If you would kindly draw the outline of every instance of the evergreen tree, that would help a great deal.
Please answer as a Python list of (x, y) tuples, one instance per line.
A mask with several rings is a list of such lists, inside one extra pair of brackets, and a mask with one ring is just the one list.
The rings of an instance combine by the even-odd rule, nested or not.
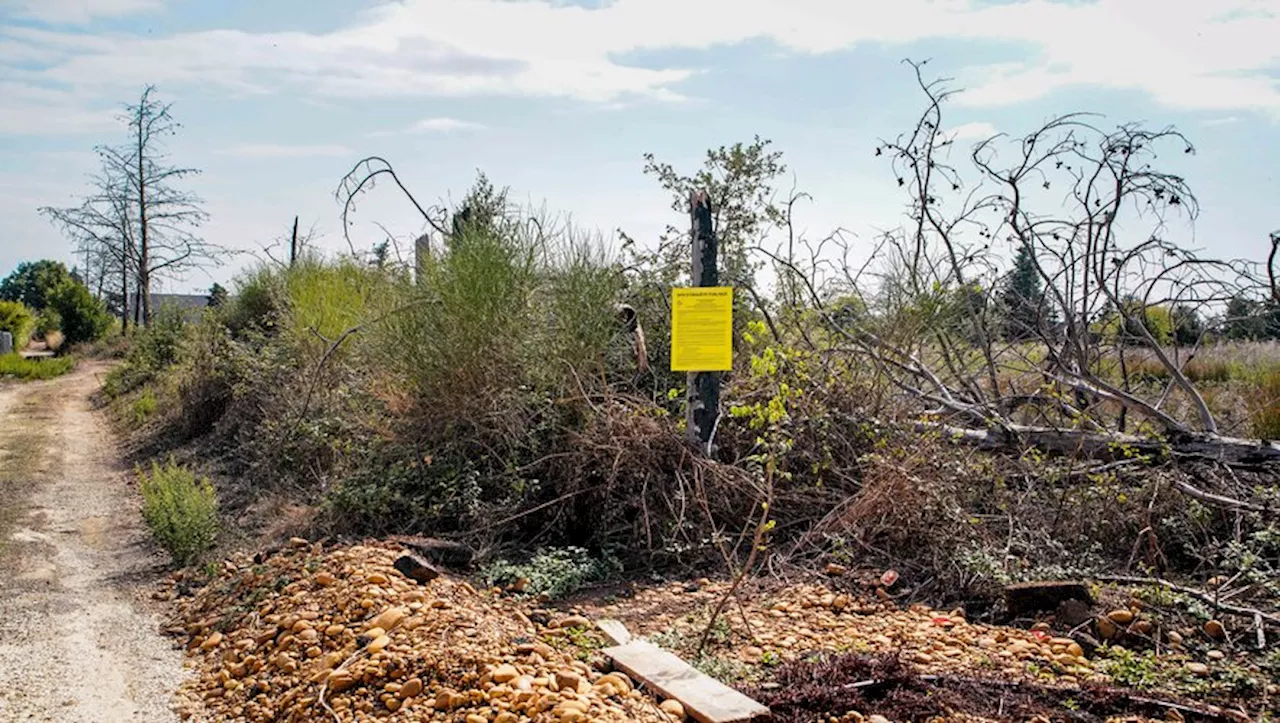
[(1009, 340), (1022, 340), (1034, 338), (1038, 332), (1052, 322), (1052, 316), (1045, 301), (1041, 277), (1035, 263), (1034, 253), (1029, 243), (1024, 243), (1018, 250), (1014, 260), (1013, 268), (1005, 278), (1000, 299), (1004, 325), (1004, 337)]
[(215, 282), (209, 289), (208, 302), (208, 307), (218, 307), (224, 305), (229, 297), (229, 293), (226, 288)]

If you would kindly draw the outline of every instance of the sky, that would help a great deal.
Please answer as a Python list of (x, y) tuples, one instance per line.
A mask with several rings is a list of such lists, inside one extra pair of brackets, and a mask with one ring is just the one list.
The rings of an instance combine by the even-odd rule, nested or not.
[[(654, 179), (643, 174), (645, 152), (688, 172), (700, 165), (706, 149), (762, 136), (785, 155), (786, 181), (811, 197), (796, 207), (797, 229), (814, 239), (842, 227), (857, 250), (869, 251), (878, 232), (902, 224), (905, 199), (876, 145), (913, 126), (926, 102), (905, 59), (927, 60), (926, 76), (950, 78), (957, 93), (944, 107), (943, 127), (962, 147), (992, 133), (1025, 134), (1057, 114), (1090, 110), (1106, 125), (1134, 122), (1182, 130), (1197, 148), (1194, 155), (1170, 160), (1199, 196), (1202, 215), (1182, 232), (1191, 245), (1224, 256), (1261, 259), (1280, 215), (1280, 0), (742, 0), (0, 0), (0, 276), (24, 260), (53, 257), (75, 264), (70, 243), (36, 209), (74, 205), (87, 191), (96, 146), (124, 141), (120, 110), (150, 83), (183, 127), (167, 146), (173, 162), (202, 170), (189, 184), (210, 215), (202, 236), (225, 250), (218, 266), (165, 282), (163, 290), (191, 292), (229, 281), (288, 233), (295, 215), (320, 249), (345, 250), (336, 191), (341, 179), (361, 157), (381, 155), (424, 204), (460, 198), (480, 170), (518, 201), (545, 207), (612, 241), (620, 230), (649, 245), (667, 224), (687, 225)], [(357, 206), (352, 240), (364, 250), (391, 234), (405, 244), (424, 229), (413, 207), (383, 184)]]

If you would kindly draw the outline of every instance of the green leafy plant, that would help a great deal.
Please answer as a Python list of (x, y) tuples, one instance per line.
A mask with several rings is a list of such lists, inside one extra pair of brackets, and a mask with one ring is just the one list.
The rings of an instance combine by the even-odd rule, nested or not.
[(513, 563), (499, 559), (488, 566), (480, 573), (488, 585), (514, 585), (524, 579), (523, 594), (544, 595), (552, 599), (563, 597), (590, 583), (601, 580), (619, 569), (614, 560), (592, 557), (585, 549), (574, 547), (541, 549), (525, 563)]
[(157, 541), (168, 550), (178, 564), (187, 565), (195, 561), (214, 544), (219, 530), (218, 509), (215, 491), (207, 478), (199, 478), (190, 470), (178, 464), (171, 458), (163, 465), (153, 462), (150, 474), (138, 469), (138, 476), (144, 502), (143, 516)]
[(1139, 690), (1157, 687), (1169, 677), (1161, 671), (1157, 657), (1153, 651), (1136, 652), (1119, 646), (1105, 646), (1099, 650), (1098, 667), (1113, 679), (1116, 683)]

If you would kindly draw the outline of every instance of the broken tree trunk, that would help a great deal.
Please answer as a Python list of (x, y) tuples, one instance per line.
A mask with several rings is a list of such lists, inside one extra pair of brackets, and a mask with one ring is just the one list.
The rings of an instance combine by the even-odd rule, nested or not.
[(1007, 449), (1013, 447), (1036, 447), (1050, 452), (1102, 459), (1109, 459), (1137, 455), (1148, 456), (1155, 460), (1186, 459), (1216, 462), (1234, 467), (1259, 467), (1280, 465), (1280, 444), (1266, 440), (1253, 440), (1206, 434), (1190, 434), (1172, 435), (1165, 439), (1117, 433), (1103, 433), (1014, 425), (1005, 430), (995, 429), (973, 429), (937, 423), (916, 422), (916, 430), (939, 433), (945, 438), (987, 449)]

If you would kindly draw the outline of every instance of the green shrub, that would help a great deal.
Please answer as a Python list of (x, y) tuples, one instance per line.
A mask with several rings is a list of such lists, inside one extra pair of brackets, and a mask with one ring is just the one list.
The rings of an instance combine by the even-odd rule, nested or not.
[(129, 407), (132, 420), (136, 425), (140, 425), (144, 423), (157, 411), (158, 403), (152, 388), (148, 387), (143, 392)]
[(280, 288), (281, 277), (271, 267), (263, 266), (248, 273), (237, 281), (237, 294), (220, 309), (227, 327), (237, 336), (249, 331), (267, 332), (273, 330), (278, 322), (284, 300), (284, 291)]
[(111, 370), (104, 380), (103, 392), (111, 399), (139, 388), (155, 379), (160, 372), (173, 366), (178, 360), (184, 335), (185, 323), (179, 310), (165, 306), (154, 315), (150, 326), (135, 334), (126, 354), (124, 363)]
[(47, 340), (50, 335), (61, 332), (63, 324), (61, 316), (57, 310), (51, 307), (45, 309), (40, 312), (37, 318), (36, 323), (35, 333), (39, 338)]
[(176, 562), (182, 565), (190, 564), (215, 543), (219, 527), (216, 495), (209, 481), (196, 475), (170, 458), (164, 466), (153, 462), (150, 475), (138, 469), (139, 482), (144, 501), (143, 516), (157, 541), (170, 552)]
[(544, 595), (552, 599), (563, 597), (576, 591), (588, 584), (605, 579), (619, 570), (619, 566), (615, 560), (594, 558), (584, 549), (575, 547), (540, 549), (531, 559), (522, 564), (514, 564), (502, 559), (496, 560), (481, 572), (487, 585), (521, 585), (520, 592), (530, 595)]
[(22, 302), (4, 301), (0, 300), (0, 331), (8, 331), (12, 336), (15, 351), (25, 347), (36, 325), (33, 313)]
[(68, 373), (74, 369), (76, 365), (75, 359), (69, 357), (51, 358), (25, 358), (16, 352), (6, 355), (0, 356), (0, 378), (10, 377), (25, 381), (50, 379)]
[(70, 345), (96, 341), (106, 335), (112, 324), (112, 319), (103, 302), (95, 298), (85, 285), (69, 278), (62, 281), (50, 291), (48, 309), (52, 309), (60, 320), (60, 326), (66, 343)]

